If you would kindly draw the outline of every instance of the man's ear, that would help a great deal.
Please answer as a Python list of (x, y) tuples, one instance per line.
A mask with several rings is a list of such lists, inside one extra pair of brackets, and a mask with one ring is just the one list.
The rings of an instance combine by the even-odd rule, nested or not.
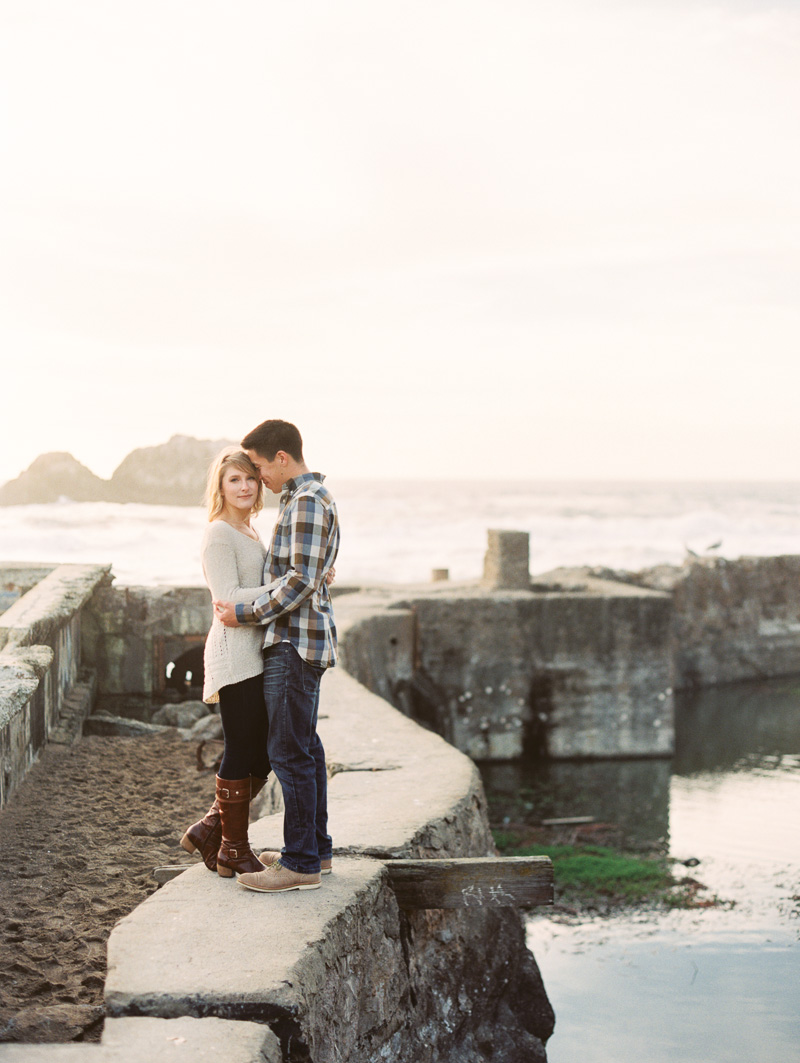
[(286, 467), (289, 460), (289, 456), (286, 451), (278, 450), (275, 455), (275, 461), (276, 459), (281, 467)]

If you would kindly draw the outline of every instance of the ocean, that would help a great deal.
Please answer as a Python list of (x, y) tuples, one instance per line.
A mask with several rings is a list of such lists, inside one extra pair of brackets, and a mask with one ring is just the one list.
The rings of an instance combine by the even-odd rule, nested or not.
[[(729, 558), (800, 553), (800, 482), (783, 483), (481, 482), (338, 481), (327, 479), (338, 501), (342, 533), (336, 580), (341, 584), (376, 582), (412, 583), (429, 581), (433, 568), (447, 568), (454, 581), (480, 578), (489, 527), (529, 532), (532, 574), (540, 574), (560, 566), (592, 565), (632, 571), (661, 563), (680, 564), (688, 552)], [(0, 561), (112, 563), (117, 584), (150, 585), (202, 585), (199, 549), (206, 516), (202, 508), (100, 503), (75, 503), (65, 499), (52, 504), (0, 507)], [(265, 509), (256, 522), (262, 537), (268, 538), (278, 510)]]

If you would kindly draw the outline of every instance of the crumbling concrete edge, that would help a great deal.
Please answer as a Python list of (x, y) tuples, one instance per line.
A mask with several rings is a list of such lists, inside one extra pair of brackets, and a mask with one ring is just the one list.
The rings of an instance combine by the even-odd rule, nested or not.
[(30, 646), (14, 650), (7, 648), (0, 653), (0, 729), (4, 728), (28, 702), (33, 695), (52, 664), (54, 656), (53, 650), (46, 646)]
[(111, 583), (110, 565), (67, 564), (53, 569), (0, 616), (0, 809), (5, 804), (49, 740), (68, 745), (79, 736), (83, 721), (91, 710), (96, 690), (96, 678), (90, 669), (81, 668), (81, 614), (84, 606), (100, 587)]
[(57, 567), (19, 599), (0, 618), (0, 649), (7, 646), (29, 646), (48, 643), (55, 631), (82, 608), (100, 586), (111, 582), (111, 565), (73, 564), (64, 564)]

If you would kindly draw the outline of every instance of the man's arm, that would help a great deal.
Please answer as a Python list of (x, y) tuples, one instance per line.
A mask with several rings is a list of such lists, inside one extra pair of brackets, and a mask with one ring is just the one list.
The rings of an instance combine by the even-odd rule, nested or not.
[(327, 576), (326, 559), (328, 544), (328, 510), (315, 495), (301, 495), (292, 511), (289, 532), (289, 565), (286, 573), (276, 579), (267, 591), (251, 604), (214, 602), (214, 610), (220, 620), (229, 627), (244, 624), (268, 624), (296, 608), (314, 592)]

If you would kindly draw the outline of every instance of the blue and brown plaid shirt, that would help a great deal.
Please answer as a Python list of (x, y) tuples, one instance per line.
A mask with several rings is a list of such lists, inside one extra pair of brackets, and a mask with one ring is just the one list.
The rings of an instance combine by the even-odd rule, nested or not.
[(337, 641), (331, 598), (325, 578), (336, 559), (340, 539), (337, 507), (331, 494), (323, 484), (324, 476), (317, 473), (305, 473), (287, 481), (281, 496), (281, 508), (265, 563), (265, 583), (270, 582), (267, 591), (253, 603), (236, 605), (236, 617), (241, 624), (265, 624), (264, 649), (283, 641), (290, 641), (305, 660), (316, 665), (325, 667), (335, 665)]

